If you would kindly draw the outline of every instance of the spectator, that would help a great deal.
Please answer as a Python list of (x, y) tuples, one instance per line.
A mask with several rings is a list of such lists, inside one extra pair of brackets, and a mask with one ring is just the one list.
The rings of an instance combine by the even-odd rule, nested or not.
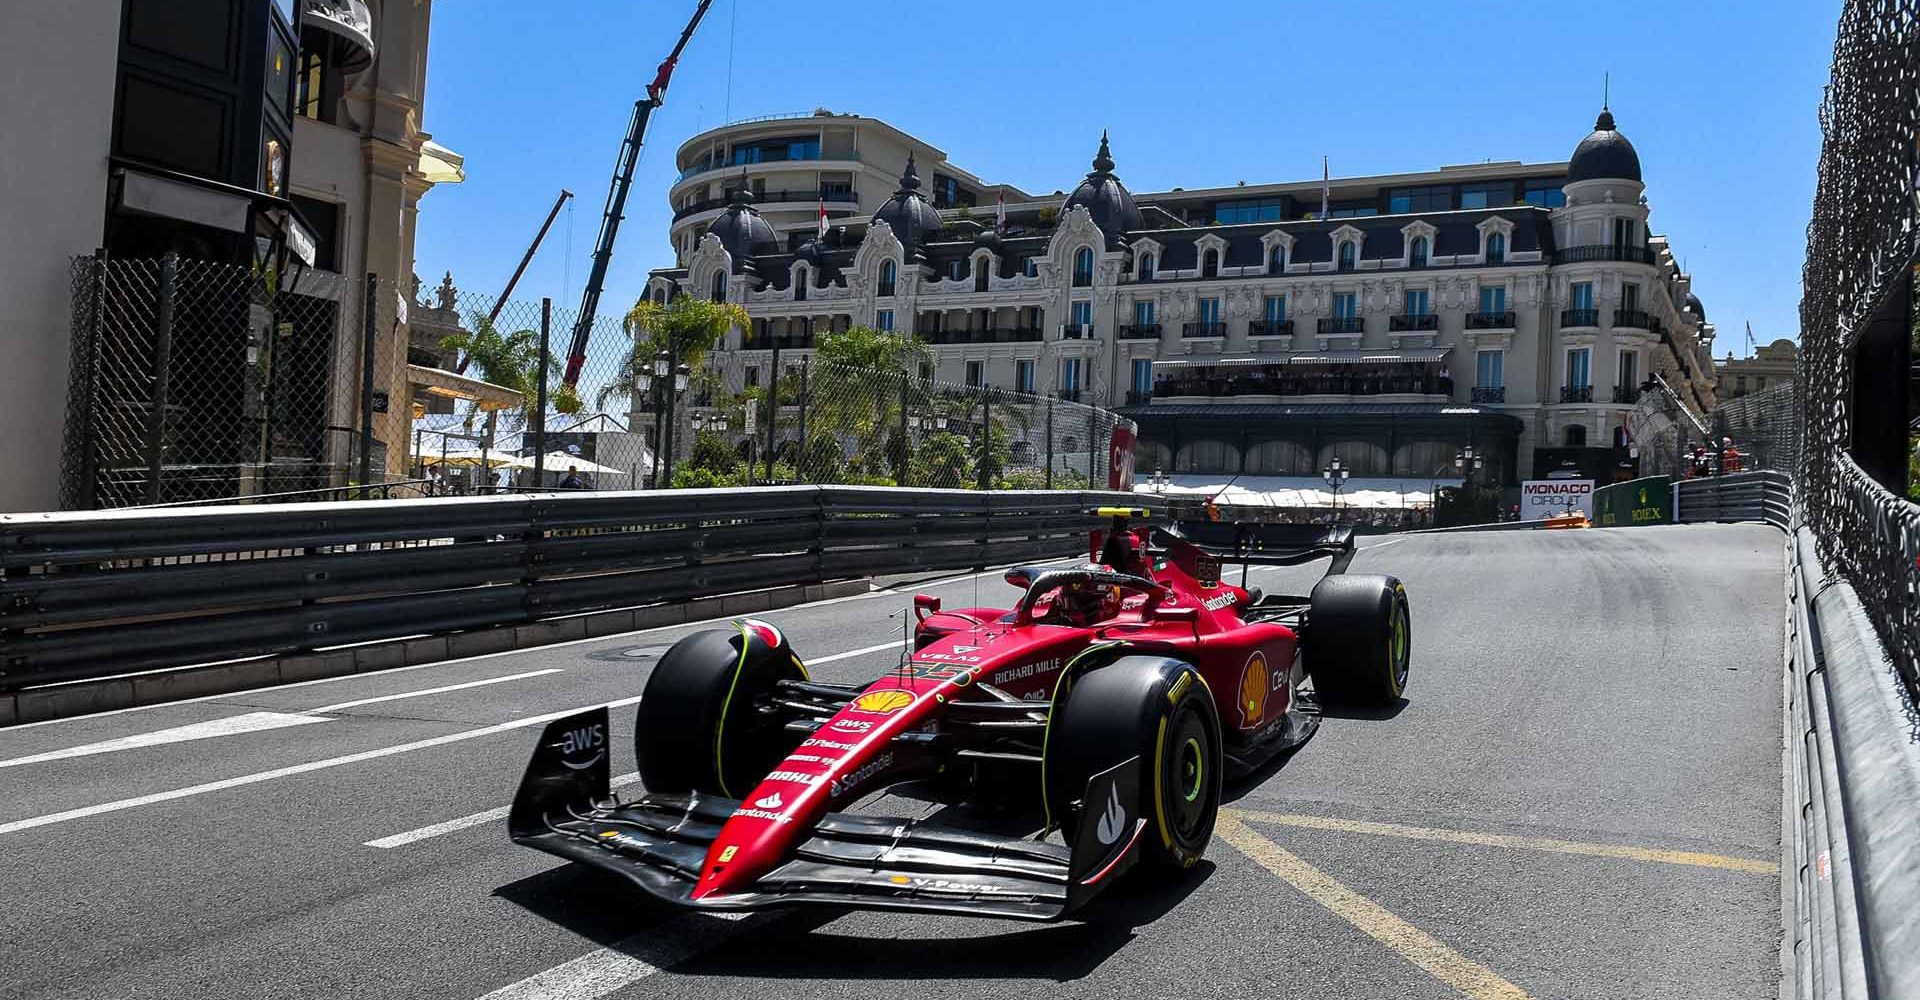
[(586, 485), (576, 466), (570, 466), (558, 485), (561, 489), (576, 490), (585, 489)]

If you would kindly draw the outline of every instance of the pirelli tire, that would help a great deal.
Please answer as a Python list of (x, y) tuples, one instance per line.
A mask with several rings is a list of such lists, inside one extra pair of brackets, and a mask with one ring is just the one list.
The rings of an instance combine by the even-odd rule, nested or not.
[(1050, 819), (1071, 829), (1089, 778), (1137, 755), (1140, 760), (1140, 800), (1133, 814), (1147, 820), (1139, 860), (1145, 867), (1166, 872), (1187, 868), (1200, 861), (1211, 838), (1220, 802), (1223, 770), (1220, 726), (1212, 696), (1197, 669), (1182, 660), (1153, 656), (1124, 656), (1105, 666), (1063, 676), (1055, 693), (1043, 754), (1043, 792), (1047, 796)]
[(702, 792), (736, 799), (752, 789), (795, 745), (795, 738), (784, 732), (784, 720), (779, 714), (758, 712), (755, 704), (765, 702), (779, 679), (805, 680), (805, 672), (782, 639), (772, 642), (745, 626), (730, 629), (702, 630), (677, 641), (660, 660), (649, 678), (636, 711), (635, 747), (639, 773), (648, 791), (670, 793)]
[(1410, 673), (1411, 621), (1405, 587), (1396, 577), (1381, 575), (1333, 575), (1320, 580), (1312, 592), (1303, 638), (1303, 661), (1320, 700), (1327, 704), (1380, 707), (1395, 705), (1401, 699)]

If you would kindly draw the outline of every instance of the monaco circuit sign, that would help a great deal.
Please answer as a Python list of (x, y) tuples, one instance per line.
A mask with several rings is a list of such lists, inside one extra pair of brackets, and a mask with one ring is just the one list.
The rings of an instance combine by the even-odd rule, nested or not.
[(1521, 519), (1526, 520), (1539, 520), (1577, 510), (1584, 512), (1590, 520), (1593, 515), (1594, 482), (1590, 479), (1551, 479), (1523, 481), (1521, 489)]

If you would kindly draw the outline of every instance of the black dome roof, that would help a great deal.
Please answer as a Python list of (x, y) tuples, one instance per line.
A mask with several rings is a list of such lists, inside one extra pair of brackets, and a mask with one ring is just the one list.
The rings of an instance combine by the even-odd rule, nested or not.
[(1110, 154), (1107, 133), (1103, 130), (1100, 146), (1092, 164), (1093, 169), (1065, 201), (1062, 211), (1085, 206), (1093, 220), (1111, 239), (1125, 232), (1143, 228), (1142, 217), (1131, 195), (1112, 171), (1115, 164)]
[(728, 209), (710, 224), (708, 233), (717, 236), (734, 259), (736, 268), (750, 257), (779, 252), (780, 240), (773, 228), (751, 206), (752, 196), (744, 185), (733, 192)]
[(1642, 180), (1641, 166), (1634, 146), (1616, 129), (1614, 119), (1609, 110), (1603, 107), (1592, 132), (1579, 143), (1570, 161), (1567, 179), (1569, 183), (1595, 179), (1624, 179), (1638, 182)]
[(910, 153), (898, 189), (889, 200), (882, 204), (872, 218), (873, 222), (886, 222), (909, 256), (944, 226), (938, 211), (919, 192), (920, 183), (912, 154)]
[(1692, 311), (1702, 322), (1706, 321), (1706, 316), (1703, 305), (1697, 295), (1690, 292), (1685, 299), (1685, 308)]

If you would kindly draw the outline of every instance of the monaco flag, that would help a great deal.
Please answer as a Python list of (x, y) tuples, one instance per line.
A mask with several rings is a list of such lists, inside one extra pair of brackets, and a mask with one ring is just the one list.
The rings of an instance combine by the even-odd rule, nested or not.
[(1004, 230), (1006, 223), (1006, 212), (1004, 190), (997, 195), (996, 206), (996, 230)]
[(823, 241), (828, 231), (828, 216), (824, 201), (824, 197), (822, 197), (819, 203), (817, 230), (817, 236)]

